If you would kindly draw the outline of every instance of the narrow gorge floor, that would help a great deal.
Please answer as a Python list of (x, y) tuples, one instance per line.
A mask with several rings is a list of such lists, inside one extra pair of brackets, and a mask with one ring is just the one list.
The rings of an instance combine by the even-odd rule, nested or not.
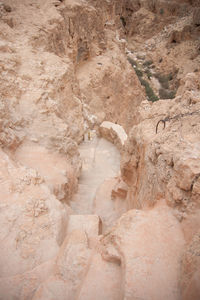
[[(108, 262), (103, 260), (98, 249), (98, 234), (109, 225), (110, 226), (114, 218), (114, 220), (120, 216), (115, 212), (114, 206), (111, 197), (112, 181), (114, 183), (120, 172), (120, 154), (116, 147), (111, 143), (103, 138), (99, 138), (95, 136), (92, 140), (85, 141), (80, 145), (79, 149), (82, 160), (82, 169), (77, 192), (70, 203), (70, 205), (74, 212), (74, 215), (71, 214), (68, 229), (68, 235), (75, 229), (84, 231), (89, 239), (89, 244), (94, 248), (90, 260), (90, 266), (85, 277), (82, 285), (78, 293), (77, 299), (82, 300), (92, 300), (101, 297), (101, 299), (110, 300), (108, 299), (119, 300), (123, 299), (122, 292), (123, 290), (121, 285), (122, 279), (122, 271), (120, 265), (112, 262)], [(99, 216), (102, 221), (103, 228), (99, 228)], [(109, 186), (109, 193), (108, 191), (107, 186)], [(121, 211), (117, 212), (121, 215)]]
[(94, 207), (94, 200), (97, 190), (104, 181), (108, 179), (118, 175), (120, 170), (120, 155), (118, 150), (113, 144), (106, 140), (102, 138), (94, 137), (92, 140), (86, 141), (81, 144), (79, 148), (80, 154), (83, 162), (81, 175), (79, 181), (78, 191), (71, 202), (71, 207), (75, 214), (92, 214), (96, 213)]

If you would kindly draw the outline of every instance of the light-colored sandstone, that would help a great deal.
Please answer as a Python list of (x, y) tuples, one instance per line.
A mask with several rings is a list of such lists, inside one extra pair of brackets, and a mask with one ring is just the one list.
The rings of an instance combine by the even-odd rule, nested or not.
[(178, 299), (180, 295), (178, 276), (180, 268), (180, 260), (184, 244), (184, 239), (179, 224), (173, 215), (172, 211), (163, 204), (152, 210), (148, 211), (131, 210), (120, 218), (117, 224), (109, 234), (102, 239), (105, 249), (102, 256), (108, 261), (113, 261), (113, 251), (110, 252), (109, 246), (114, 247), (119, 259), (123, 272), (124, 284), (124, 294), (123, 299), (129, 300), (134, 299)]
[[(0, 155), (1, 173), (1, 229), (0, 233), (2, 242), (0, 248), (1, 258), (0, 262), (1, 274), (1, 278), (12, 276), (26, 272), (53, 258), (56, 254), (65, 236), (70, 208), (66, 205), (62, 205), (49, 190), (40, 174), (36, 170), (25, 167), (18, 167), (6, 154), (1, 151)], [(48, 252), (45, 251), (49, 248)]]
[[(192, 300), (200, 298), (199, 287), (200, 266), (199, 257), (200, 195), (200, 89), (199, 0), (152, 0), (101, 1), (87, 0), (0, 0), (0, 257), (0, 300), (56, 300), (94, 300), (132, 300), (136, 299), (153, 300)], [(154, 103), (147, 101), (151, 89), (161, 98), (172, 98), (168, 92), (177, 93), (174, 99), (161, 100)], [(113, 144), (97, 136), (99, 132)], [(119, 168), (121, 158), (121, 175)]]
[(118, 124), (112, 123), (113, 122), (104, 121), (100, 126), (99, 130), (102, 137), (106, 138), (107, 139), (117, 146), (119, 149), (121, 151), (127, 139), (127, 135), (123, 127)]

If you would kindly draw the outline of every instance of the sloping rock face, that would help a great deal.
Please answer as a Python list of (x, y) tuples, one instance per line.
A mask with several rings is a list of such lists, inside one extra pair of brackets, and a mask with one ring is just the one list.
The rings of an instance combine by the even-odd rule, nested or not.
[[(126, 150), (122, 158), (121, 169), (124, 180), (130, 186), (133, 202), (133, 207), (138, 208), (152, 205), (162, 198), (166, 199), (170, 206), (180, 209), (183, 213), (199, 207), (198, 195), (199, 165), (198, 139), (199, 133), (199, 118), (200, 110), (199, 79), (198, 75), (192, 74), (188, 74), (182, 82), (183, 86), (178, 91), (179, 96), (172, 100), (161, 101), (152, 105), (146, 102), (144, 102), (139, 111), (141, 117), (141, 121), (138, 126), (133, 127), (126, 145)], [(148, 200), (150, 193), (152, 196), (153, 202)]]
[(130, 133), (128, 141), (125, 146), (126, 150), (122, 158), (121, 167), (122, 177), (129, 187), (127, 199), (133, 208), (142, 209), (152, 207), (163, 199), (166, 199), (168, 206), (173, 207), (173, 213), (179, 221), (183, 231), (188, 247), (186, 251), (183, 255), (181, 276), (182, 280), (182, 299), (199, 299), (199, 293), (198, 282), (199, 274), (198, 247), (199, 247), (198, 236), (200, 206), (198, 189), (200, 172), (199, 159), (199, 127), (200, 109), (199, 78), (198, 74), (190, 73), (182, 80), (181, 85), (178, 91), (178, 96), (173, 100), (160, 101), (152, 105), (146, 102), (140, 107), (140, 113), (141, 121), (138, 125), (133, 127)]
[[(102, 243), (105, 247), (102, 254), (107, 261), (115, 261), (121, 264), (123, 275), (123, 291), (124, 289), (123, 299), (179, 299), (180, 294), (178, 278), (180, 273), (180, 260), (184, 244), (184, 239), (180, 227), (171, 210), (164, 204), (152, 210), (148, 211), (131, 210), (120, 218), (118, 223), (108, 235), (103, 238)], [(174, 246), (172, 251), (171, 242)], [(163, 236), (160, 232), (164, 233)]]
[[(122, 56), (120, 48), (116, 47), (109, 49), (109, 44), (107, 45), (108, 49), (104, 56), (97, 56), (84, 65), (80, 66), (77, 71), (77, 76), (80, 84), (80, 88), (86, 103), (87, 107), (89, 107), (90, 113), (96, 117), (96, 122), (100, 125), (105, 120), (120, 124), (128, 131), (136, 121), (135, 111), (140, 102), (145, 99), (143, 91), (137, 78), (133, 74), (132, 69), (126, 58)], [(117, 36), (113, 36), (109, 34), (108, 39), (114, 40), (118, 40)], [(120, 82), (118, 77), (120, 73)], [(134, 89), (130, 88), (134, 86)]]
[(111, 122), (105, 121), (100, 125), (99, 131), (101, 136), (115, 144), (119, 150), (122, 150), (125, 143), (127, 139), (127, 135), (125, 131), (122, 126), (119, 125)]
[[(19, 114), (15, 116), (16, 122), (8, 128), (18, 127), (16, 137), (12, 134), (14, 141), (9, 143), (19, 143), (26, 137), (33, 138), (49, 148), (55, 149), (73, 157), (76, 151), (74, 143), (81, 141), (84, 128), (83, 124), (90, 121), (92, 117), (97, 120), (103, 121), (106, 116), (107, 120), (118, 121), (128, 129), (134, 122), (134, 117), (127, 118), (127, 106), (130, 106), (133, 112), (144, 96), (139, 83), (124, 54), (125, 41), (119, 39), (115, 23), (116, 16), (115, 9), (111, 12), (110, 5), (102, 5), (106, 15), (100, 14), (98, 4), (79, 1), (69, 1), (54, 3), (50, 1), (45, 1), (40, 5), (31, 2), (15, 1), (10, 1), (12, 12), (3, 14), (1, 21), (1, 65), (2, 69), (1, 76), (1, 98), (4, 105), (1, 110), (7, 110), (10, 116), (12, 108)], [(6, 135), (8, 124), (2, 124)], [(99, 85), (104, 86), (104, 91), (97, 90)], [(113, 83), (120, 78), (118, 86)], [(114, 25), (107, 28), (106, 22)], [(8, 24), (12, 20), (12, 27)], [(22, 129), (26, 126), (26, 132)], [(134, 90), (130, 87), (135, 86)]]
[[(62, 205), (50, 191), (46, 185), (43, 179), (36, 170), (23, 166), (19, 166), (14, 162), (1, 150), (1, 228), (1, 245), (0, 249), (1, 257), (0, 263), (1, 277), (7, 277), (17, 275), (29, 271), (50, 260), (55, 256), (61, 245), (65, 236), (67, 223), (70, 210), (66, 205)], [(47, 254), (45, 251), (49, 249)]]
[[(135, 122), (134, 117), (126, 118), (131, 106), (132, 113), (145, 97), (137, 76), (127, 61), (125, 53), (125, 41), (121, 39), (119, 31), (119, 17), (122, 6), (117, 3), (90, 1), (56, 1), (46, 0), (39, 3), (32, 0), (24, 1), (5, 0), (0, 3), (0, 138), (1, 189), (0, 214), (1, 223), (0, 238), (1, 242), (0, 253), (0, 299), (29, 299), (42, 297), (49, 300), (57, 290), (56, 298), (61, 299), (62, 290), (64, 299), (68, 295), (70, 300), (76, 297), (78, 286), (81, 284), (90, 263), (91, 248), (88, 244), (87, 232), (79, 230), (75, 234), (67, 233), (69, 215), (73, 213), (68, 204), (76, 190), (82, 164), (77, 145), (82, 141), (86, 130), (96, 126), (105, 119), (112, 121), (118, 121), (129, 130)], [(79, 278), (77, 283), (66, 288), (66, 281), (70, 282)], [(38, 287), (48, 278), (49, 285)], [(79, 264), (83, 264), (83, 271), (79, 270)], [(64, 266), (71, 260), (72, 266)], [(51, 297), (49, 290), (50, 285), (53, 290)], [(116, 84), (116, 80), (121, 81), (120, 85)], [(100, 93), (101, 85), (105, 88)]]
[(200, 290), (198, 282), (199, 282), (200, 270), (200, 258), (199, 260), (200, 252), (200, 237), (199, 230), (193, 237), (191, 242), (186, 249), (183, 258), (181, 285), (182, 285), (182, 299), (199, 299), (200, 295)]

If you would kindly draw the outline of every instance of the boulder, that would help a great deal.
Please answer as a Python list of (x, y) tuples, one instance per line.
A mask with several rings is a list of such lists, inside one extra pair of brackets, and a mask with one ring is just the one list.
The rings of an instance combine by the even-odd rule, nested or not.
[(123, 150), (122, 149), (127, 139), (127, 135), (123, 127), (118, 124), (113, 123), (108, 121), (104, 121), (100, 126), (99, 130), (101, 135), (101, 136), (115, 144), (119, 150)]
[(180, 292), (179, 285), (179, 280), (180, 260), (184, 247), (184, 239), (180, 225), (174, 216), (172, 211), (163, 203), (150, 211), (131, 210), (122, 216), (117, 223), (109, 233), (100, 240), (104, 246), (104, 250), (102, 254), (103, 258), (107, 261), (114, 261), (120, 263), (122, 270), (123, 277), (124, 299), (128, 300), (137, 299), (151, 299), (155, 300), (166, 299), (175, 300), (179, 299)]

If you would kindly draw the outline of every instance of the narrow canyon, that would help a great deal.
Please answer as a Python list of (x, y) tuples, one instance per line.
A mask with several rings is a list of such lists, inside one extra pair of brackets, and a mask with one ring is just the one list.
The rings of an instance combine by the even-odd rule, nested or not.
[(0, 300), (200, 300), (200, 0), (0, 0)]

